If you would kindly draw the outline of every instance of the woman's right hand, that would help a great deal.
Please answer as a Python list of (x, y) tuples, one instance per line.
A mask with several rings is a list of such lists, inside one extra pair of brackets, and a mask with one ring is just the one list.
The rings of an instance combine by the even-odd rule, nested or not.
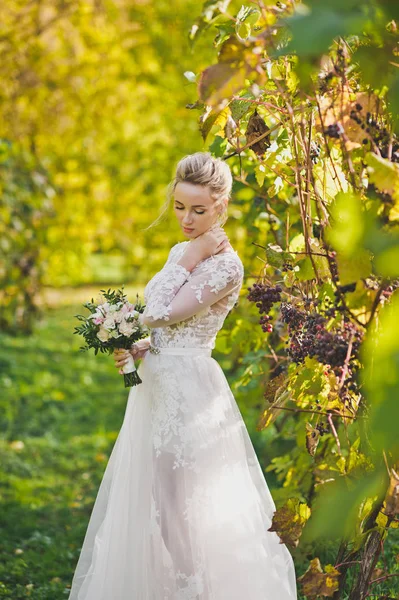
[(190, 252), (190, 255), (195, 255), (198, 259), (197, 263), (207, 258), (220, 252), (225, 248), (229, 246), (229, 239), (224, 229), (220, 226), (212, 226), (212, 227), (192, 240), (191, 240), (186, 252)]

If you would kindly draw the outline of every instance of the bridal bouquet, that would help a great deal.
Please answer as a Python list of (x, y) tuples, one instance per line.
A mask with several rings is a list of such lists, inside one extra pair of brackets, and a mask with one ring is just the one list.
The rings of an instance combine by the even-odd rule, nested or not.
[[(103, 297), (99, 299), (104, 301), (96, 305), (92, 300), (83, 304), (92, 313), (87, 316), (75, 315), (83, 324), (75, 328), (74, 334), (79, 334), (84, 337), (86, 345), (80, 348), (81, 351), (86, 351), (93, 347), (96, 355), (98, 351), (112, 354), (115, 348), (130, 349), (133, 343), (148, 336), (149, 330), (139, 319), (139, 315), (143, 312), (145, 307), (140, 301), (138, 294), (136, 304), (131, 304), (123, 292), (123, 286), (119, 291), (101, 290)], [(133, 358), (131, 355), (127, 362), (122, 368), (124, 379), (125, 387), (134, 386), (142, 382), (137, 372)]]

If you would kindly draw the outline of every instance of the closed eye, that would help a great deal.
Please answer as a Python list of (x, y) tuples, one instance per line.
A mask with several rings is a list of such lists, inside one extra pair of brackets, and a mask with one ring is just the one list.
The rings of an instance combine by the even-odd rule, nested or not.
[[(199, 214), (203, 214), (206, 212), (204, 211), (200, 212), (198, 211), (194, 211), (195, 213), (201, 215)], [(174, 207), (178, 210), (183, 210), (183, 207), (180, 207), (176, 206)]]

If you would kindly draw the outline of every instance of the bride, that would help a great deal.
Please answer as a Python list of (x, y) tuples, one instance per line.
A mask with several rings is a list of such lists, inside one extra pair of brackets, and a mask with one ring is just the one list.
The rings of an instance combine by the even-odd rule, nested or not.
[[(181, 159), (170, 187), (169, 198), (174, 197), (174, 211), (187, 240), (173, 245), (163, 269), (149, 281), (144, 292), (145, 309), (141, 320), (152, 329), (150, 337), (135, 344), (130, 351), (135, 359), (142, 359), (138, 369), (142, 383), (130, 389), (123, 423), (110, 456), (91, 515), (70, 591), (69, 600), (289, 600), (297, 598), (295, 571), (291, 555), (276, 533), (268, 532), (275, 506), (240, 412), (221, 367), (211, 356), (217, 334), (229, 312), (237, 302), (243, 281), (243, 265), (223, 230), (232, 184), (231, 170), (223, 160), (214, 158), (207, 152), (198, 152)], [(115, 352), (115, 364), (120, 373), (129, 351), (121, 349)]]

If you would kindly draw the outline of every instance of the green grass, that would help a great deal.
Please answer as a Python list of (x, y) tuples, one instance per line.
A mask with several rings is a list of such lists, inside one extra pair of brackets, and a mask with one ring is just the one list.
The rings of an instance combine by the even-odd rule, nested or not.
[(79, 322), (72, 316), (85, 310), (79, 305), (49, 310), (32, 336), (14, 338), (2, 335), (0, 339), (1, 398), (3, 438), (0, 442), (0, 457), (2, 468), (0, 487), (1, 501), (0, 524), (2, 531), (0, 543), (0, 598), (54, 600), (66, 597), (93, 503), (110, 453), (122, 423), (128, 395), (111, 356), (78, 351), (83, 341), (71, 332)]
[[(0, 444), (1, 477), (0, 484), (0, 598), (15, 600), (29, 598), (35, 600), (61, 600), (68, 597), (71, 581), (92, 508), (107, 461), (123, 421), (128, 394), (111, 356), (78, 351), (83, 341), (72, 333), (78, 322), (73, 315), (86, 312), (80, 304), (68, 304), (71, 298), (80, 303), (97, 291), (80, 289), (79, 294), (69, 294), (66, 299), (58, 296), (58, 307), (48, 309), (32, 336), (12, 337), (0, 334), (0, 398), (2, 437)], [(246, 420), (257, 451), (263, 455), (263, 444), (269, 443), (270, 432), (254, 433), (255, 415), (246, 411)], [(386, 541), (384, 558), (391, 572), (395, 572), (395, 555), (399, 553), (398, 531)], [(397, 592), (397, 577), (381, 586), (374, 586), (372, 600), (390, 591), (393, 598)], [(318, 553), (323, 564), (334, 561), (336, 546), (326, 544)], [(308, 556), (297, 556), (298, 575), (308, 566)], [(220, 362), (229, 380), (233, 380), (234, 374), (229, 372), (227, 358), (221, 356)]]

